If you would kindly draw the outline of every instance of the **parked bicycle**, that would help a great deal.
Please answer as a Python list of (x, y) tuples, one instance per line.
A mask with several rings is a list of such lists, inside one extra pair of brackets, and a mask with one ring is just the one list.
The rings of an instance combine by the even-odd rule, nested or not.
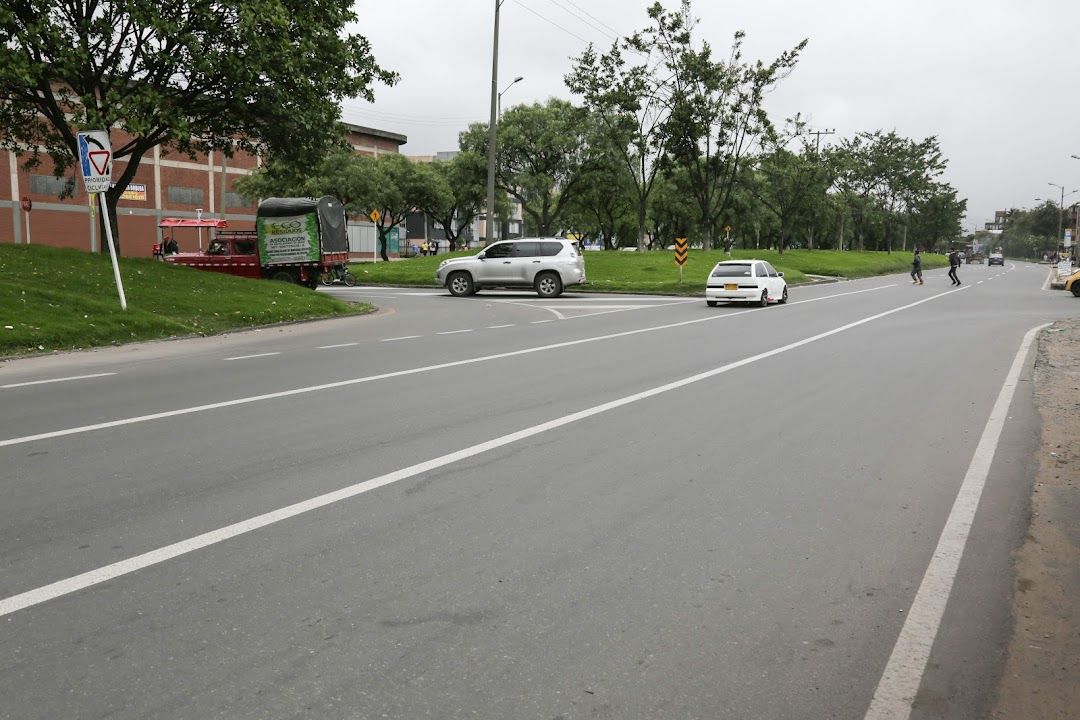
[(344, 264), (339, 263), (331, 266), (329, 270), (321, 275), (321, 281), (323, 285), (331, 285), (341, 283), (348, 287), (353, 287), (356, 283), (356, 278), (347, 268)]

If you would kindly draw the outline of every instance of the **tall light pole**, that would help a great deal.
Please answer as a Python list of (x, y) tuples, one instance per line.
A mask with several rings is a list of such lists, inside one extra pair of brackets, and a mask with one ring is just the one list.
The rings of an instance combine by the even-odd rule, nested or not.
[(524, 79), (523, 76), (518, 76), (500, 92), (498, 93), (497, 112), (497, 118), (501, 120), (501, 97), (515, 84), (519, 82)]
[[(1048, 182), (1048, 185), (1060, 188), (1061, 192), (1061, 195), (1059, 203), (1059, 225), (1057, 235), (1058, 244), (1062, 242), (1063, 217), (1064, 209), (1063, 203), (1065, 196), (1065, 187), (1056, 183)], [(1073, 194), (1077, 192), (1077, 190), (1073, 190), (1069, 194)]]
[(498, 91), (497, 85), (500, 6), (504, 0), (495, 0), (493, 48), (489, 127), (488, 150), (487, 202), (485, 230), (485, 244), (490, 244), (493, 239), (494, 226), (495, 194), (496, 142)]
[[(1080, 206), (1075, 207), (1074, 220), (1074, 234), (1073, 243), (1080, 241)], [(1080, 160), (1080, 156), (1073, 154), (1070, 157), (1074, 159)]]

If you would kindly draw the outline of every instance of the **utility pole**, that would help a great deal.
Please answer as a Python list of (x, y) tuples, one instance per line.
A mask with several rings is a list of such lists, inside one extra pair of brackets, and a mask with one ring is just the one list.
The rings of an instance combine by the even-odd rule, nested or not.
[(498, 56), (500, 7), (503, 0), (495, 0), (494, 30), (490, 106), (488, 150), (487, 200), (485, 232), (485, 244), (489, 244), (493, 241), (495, 205), (496, 134), (497, 129), (498, 79)]

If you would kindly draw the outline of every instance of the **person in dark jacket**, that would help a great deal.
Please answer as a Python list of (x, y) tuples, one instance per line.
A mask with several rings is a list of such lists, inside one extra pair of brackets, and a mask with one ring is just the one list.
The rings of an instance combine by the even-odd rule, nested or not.
[(950, 269), (948, 274), (952, 282), (952, 284), (957, 286), (961, 285), (957, 275), (957, 269), (960, 264), (959, 255), (954, 248), (949, 254), (948, 259), (949, 257)]
[(920, 250), (916, 248), (914, 252), (911, 275), (914, 284), (922, 285), (923, 283), (921, 264), (921, 255)]

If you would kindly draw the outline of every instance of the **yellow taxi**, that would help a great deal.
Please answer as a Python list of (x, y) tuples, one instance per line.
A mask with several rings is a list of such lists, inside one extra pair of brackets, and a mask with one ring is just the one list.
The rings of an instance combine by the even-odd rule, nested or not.
[(1080, 268), (1065, 279), (1064, 290), (1071, 291), (1074, 296), (1080, 297)]

